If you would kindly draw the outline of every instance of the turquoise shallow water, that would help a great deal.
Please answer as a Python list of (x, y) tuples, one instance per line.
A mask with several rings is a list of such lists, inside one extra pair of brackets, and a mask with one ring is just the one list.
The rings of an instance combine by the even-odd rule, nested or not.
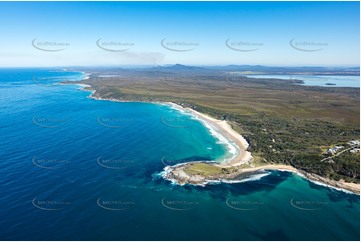
[(82, 78), (82, 73), (40, 69), (0, 69), (0, 156), (0, 239), (5, 240), (359, 240), (359, 217), (360, 207), (359, 196), (317, 185), (288, 172), (267, 172), (265, 177), (253, 176), (241, 183), (210, 185), (205, 187), (177, 186), (161, 178), (159, 174), (165, 166), (193, 160), (219, 160), (227, 156), (227, 150), (200, 122), (165, 105), (141, 103), (121, 103), (88, 99), (89, 92), (78, 90), (79, 86), (55, 84), (60, 80), (77, 80)]

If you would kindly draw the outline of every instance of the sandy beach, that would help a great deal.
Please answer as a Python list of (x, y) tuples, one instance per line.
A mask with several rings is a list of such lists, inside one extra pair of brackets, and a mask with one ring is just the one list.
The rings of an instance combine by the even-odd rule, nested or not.
[[(247, 149), (249, 145), (245, 138), (234, 130), (232, 128), (226, 121), (218, 120), (207, 115), (201, 113), (190, 108), (185, 108), (179, 105), (172, 103), (168, 103), (177, 109), (189, 111), (193, 115), (202, 121), (210, 124), (217, 129), (218, 129), (221, 134), (236, 144), (238, 152), (230, 159), (226, 163), (220, 164), (215, 164), (215, 166), (226, 167), (238, 167), (243, 164), (249, 163), (253, 157)], [(357, 194), (360, 194), (360, 184), (348, 183), (342, 180), (336, 181), (297, 169), (289, 165), (275, 164), (270, 164), (249, 168), (240, 168), (235, 174), (250, 172), (255, 172), (261, 170), (276, 170), (292, 172), (318, 184), (346, 191), (350, 191)], [(204, 177), (188, 177), (179, 165), (174, 169), (175, 173), (172, 174), (177, 177), (183, 179), (183, 184), (185, 180), (192, 179), (193, 185), (198, 181), (202, 184), (204, 184)]]
[(357, 194), (360, 194), (360, 184), (350, 183), (348, 183), (342, 180), (338, 181), (337, 181), (322, 177), (318, 175), (299, 170), (289, 165), (275, 164), (271, 164), (269, 165), (265, 165), (252, 168), (246, 168), (242, 169), (242, 172), (254, 172), (260, 170), (276, 170), (292, 172), (313, 182), (317, 184), (345, 191), (350, 191)]
[(198, 118), (202, 121), (210, 124), (214, 127), (226, 138), (231, 141), (236, 145), (237, 153), (225, 163), (219, 164), (219, 166), (223, 167), (238, 166), (249, 162), (252, 158), (251, 153), (247, 149), (249, 145), (245, 138), (241, 135), (232, 129), (232, 128), (226, 121), (218, 120), (207, 115), (201, 113), (190, 108), (183, 108), (182, 106), (172, 103), (168, 103), (180, 110), (184, 110), (188, 111), (193, 115)]
[[(214, 164), (217, 166), (226, 168), (233, 167), (238, 168), (234, 175), (249, 172), (255, 172), (259, 170), (276, 170), (292, 172), (320, 185), (322, 185), (345, 191), (349, 191), (360, 195), (360, 184), (348, 183), (342, 180), (336, 181), (297, 169), (289, 165), (275, 164), (271, 164), (248, 168), (240, 168), (240, 165), (250, 163), (253, 157), (247, 149), (249, 145), (245, 138), (234, 130), (232, 128), (225, 120), (218, 120), (205, 114), (201, 113), (190, 108), (185, 108), (177, 104), (170, 102), (163, 103), (153, 102), (157, 104), (169, 105), (181, 111), (186, 111), (190, 113), (201, 121), (210, 124), (214, 127), (226, 138), (234, 143), (237, 147), (237, 153), (225, 162), (220, 164)], [(198, 176), (189, 177), (182, 169), (186, 164), (181, 164), (174, 166), (165, 168), (164, 178), (179, 184), (184, 184), (189, 182), (196, 186), (198, 181), (200, 186), (208, 182), (204, 182), (207, 178)], [(117, 102), (130, 102), (111, 98), (103, 98), (94, 95), (96, 91), (87, 86), (82, 88), (88, 91), (92, 91), (91, 95), (88, 97), (99, 100), (107, 100)], [(228, 177), (231, 178), (232, 174)]]

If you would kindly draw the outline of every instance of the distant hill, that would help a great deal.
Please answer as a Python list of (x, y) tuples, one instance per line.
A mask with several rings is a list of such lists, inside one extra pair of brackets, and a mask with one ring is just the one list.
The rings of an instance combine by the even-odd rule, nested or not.
[(75, 66), (71, 67), (61, 67), (64, 68), (68, 68), (71, 70), (79, 70), (93, 72), (106, 72), (118, 72), (135, 71), (179, 73), (179, 72), (186, 73), (204, 73), (208, 74), (211, 73), (237, 72), (260, 74), (290, 74), (329, 75), (360, 75), (360, 67), (333, 67), (301, 66), (297, 67), (277, 66), (248, 65), (237, 65), (215, 66), (191, 66), (179, 64), (175, 64), (173, 65), (151, 66), (110, 66), (88, 67), (79, 67)]
[(176, 65), (164, 66), (159, 66), (151, 68), (154, 70), (160, 71), (164, 70), (169, 71), (191, 71), (204, 70), (205, 68), (194, 66), (188, 66), (180, 64), (174, 64)]
[(340, 72), (340, 73), (344, 72), (348, 73), (349, 72), (354, 72), (355, 74), (359, 73), (359, 67), (311, 67), (307, 66), (295, 67), (282, 67), (255, 65), (229, 65), (225, 66), (215, 66), (203, 67), (217, 70), (232, 71), (247, 71), (258, 72), (273, 73), (278, 72), (276, 73), (303, 72), (316, 72), (321, 73)]

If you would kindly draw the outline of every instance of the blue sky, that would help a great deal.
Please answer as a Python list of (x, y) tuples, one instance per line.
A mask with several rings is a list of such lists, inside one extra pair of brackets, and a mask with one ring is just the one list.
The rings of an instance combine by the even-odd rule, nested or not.
[[(0, 40), (0, 66), (59, 66), (82, 65), (159, 65), (180, 63), (190, 65), (224, 65), (233, 64), (305, 66), (321, 65), (326, 66), (359, 66), (360, 50), (359, 2), (178, 2), (0, 2), (0, 29), (2, 38)], [(64, 49), (60, 51), (43, 51), (60, 49)]]

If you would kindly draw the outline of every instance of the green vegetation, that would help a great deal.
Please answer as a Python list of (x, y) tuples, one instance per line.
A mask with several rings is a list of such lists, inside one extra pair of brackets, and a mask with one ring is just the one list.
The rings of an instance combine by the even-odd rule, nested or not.
[(187, 166), (184, 171), (188, 174), (192, 175), (196, 175), (209, 176), (216, 175), (220, 173), (221, 173), (221, 168), (216, 166), (204, 163), (194, 163), (194, 164)]
[[(232, 124), (234, 129), (241, 133), (250, 143), (250, 150), (258, 163), (272, 163), (289, 164), (299, 169), (333, 179), (360, 183), (360, 161), (359, 154), (352, 154), (348, 152), (334, 158), (333, 162), (321, 161), (324, 157), (324, 150), (336, 144), (343, 144), (360, 138), (359, 118), (360, 114), (360, 91), (356, 88), (311, 87), (295, 85), (296, 80), (259, 79), (240, 77), (228, 78), (227, 73), (221, 72), (199, 71), (172, 73), (132, 71), (118, 72), (125, 77), (99, 81), (99, 78), (91, 78), (85, 81), (98, 91), (93, 95), (104, 98), (113, 98), (130, 101), (168, 101), (192, 108), (220, 119), (226, 119)], [(211, 174), (217, 171), (200, 164), (188, 169), (189, 173), (196, 174), (203, 172)]]
[[(320, 161), (325, 157), (321, 148), (322, 145), (342, 144), (344, 145), (349, 141), (358, 138), (360, 133), (359, 128), (352, 125), (335, 122), (294, 118), (287, 119), (287, 118), (268, 115), (264, 113), (254, 115), (227, 115), (227, 119), (233, 124), (233, 128), (238, 131), (246, 138), (250, 145), (249, 149), (253, 156), (260, 157), (260, 161), (265, 164), (272, 163), (291, 165), (299, 169), (333, 179), (338, 180), (342, 179), (346, 181), (359, 183), (360, 177), (360, 165), (359, 154), (352, 154), (348, 151), (334, 158), (333, 163)], [(208, 112), (212, 115), (222, 117), (218, 112)], [(202, 112), (202, 108), (197, 109)]]
[(197, 163), (192, 163), (188, 164), (184, 170), (187, 174), (192, 175), (200, 175), (204, 177), (210, 177), (215, 176), (232, 174), (236, 172), (241, 168), (246, 168), (250, 166), (246, 165), (242, 165), (241, 167), (222, 167), (216, 166), (212, 163), (208, 163), (196, 162)]
[(346, 181), (347, 182), (359, 182), (360, 178), (360, 161), (359, 163), (360, 153), (355, 153), (345, 152), (341, 155), (334, 158), (333, 159), (334, 162), (330, 164), (330, 165), (332, 169), (330, 169), (330, 177), (335, 180), (339, 180), (342, 179)]

